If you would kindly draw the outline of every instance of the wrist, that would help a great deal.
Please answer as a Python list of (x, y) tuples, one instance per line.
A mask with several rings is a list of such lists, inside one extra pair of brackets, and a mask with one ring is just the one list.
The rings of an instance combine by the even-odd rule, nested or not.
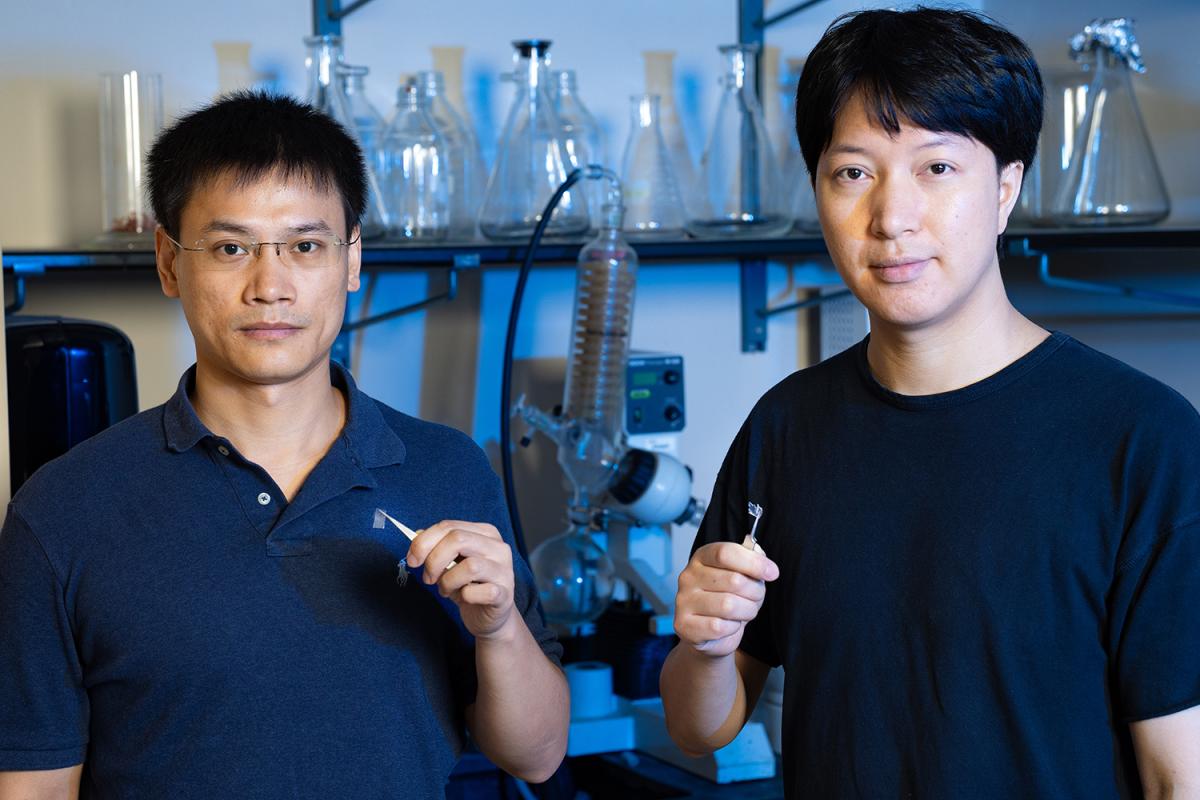
[(510, 611), (503, 622), (495, 629), (486, 633), (475, 636), (477, 646), (497, 646), (502, 647), (511, 646), (519, 640), (524, 628), (524, 623), (519, 614), (515, 614)]

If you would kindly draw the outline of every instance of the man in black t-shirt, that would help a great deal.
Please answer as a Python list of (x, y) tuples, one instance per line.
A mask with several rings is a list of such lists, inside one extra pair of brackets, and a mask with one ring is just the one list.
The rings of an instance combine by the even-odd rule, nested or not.
[(919, 9), (857, 12), (836, 20), (810, 55), (798, 88), (797, 134), (813, 181), (827, 248), (843, 279), (870, 314), (872, 334), (855, 348), (785, 379), (762, 398), (737, 436), (722, 468), (691, 559), (679, 579), (675, 625), (681, 641), (668, 658), (660, 681), (669, 730), (683, 751), (704, 754), (730, 742), (751, 715), (770, 666), (785, 666), (783, 762), (788, 798), (893, 797), (950, 798), (1200, 796), (1200, 616), (1193, 611), (1200, 584), (1200, 416), (1178, 393), (1062, 334), (1046, 332), (1016, 311), (1004, 293), (996, 247), (1035, 151), (1042, 115), (1042, 82), (1032, 55), (1018, 38), (972, 12)]

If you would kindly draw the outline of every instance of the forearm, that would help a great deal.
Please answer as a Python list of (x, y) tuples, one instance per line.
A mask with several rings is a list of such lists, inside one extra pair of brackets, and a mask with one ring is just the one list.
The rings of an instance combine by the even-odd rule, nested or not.
[(472, 735), (482, 752), (497, 765), (514, 776), (536, 783), (549, 779), (565, 756), (569, 718), (569, 698), (565, 675), (544, 654), (520, 617), (514, 614), (497, 637), (476, 641), (476, 659), (478, 690), (471, 723)]
[(725, 746), (739, 733), (749, 713), (746, 690), (736, 665), (735, 654), (713, 657), (699, 652), (686, 643), (681, 643), (672, 650), (665, 662), (660, 679), (660, 687), (669, 734), (682, 751), (693, 756), (703, 755)]
[(77, 765), (69, 768), (35, 771), (9, 772), (0, 772), (0, 800), (74, 800), (78, 799), (83, 765)]

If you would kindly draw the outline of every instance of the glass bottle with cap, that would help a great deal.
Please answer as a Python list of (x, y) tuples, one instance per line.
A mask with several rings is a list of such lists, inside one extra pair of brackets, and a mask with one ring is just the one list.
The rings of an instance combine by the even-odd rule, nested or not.
[(389, 237), (400, 240), (439, 241), (448, 238), (450, 222), (450, 205), (446, 142), (427, 110), (427, 96), (415, 78), (410, 78), (399, 88), (397, 111), (385, 133), (384, 146), (389, 166), (388, 196), (391, 215)]
[(1153, 223), (1167, 217), (1170, 211), (1169, 198), (1138, 106), (1130, 72), (1146, 72), (1130, 19), (1095, 19), (1070, 41), (1071, 54), (1091, 72), (1083, 116), (1076, 133), (1069, 167), (1054, 200), (1053, 217), (1061, 224), (1095, 226)]
[[(516, 92), (506, 120), (480, 214), (480, 230), (486, 238), (503, 241), (525, 240), (532, 234), (549, 199), (564, 181), (571, 168), (571, 160), (563, 144), (563, 130), (549, 90), (548, 40), (514, 41), (516, 67), (512, 75)], [(580, 188), (563, 194), (545, 229), (546, 235), (572, 236), (585, 233), (590, 225), (584, 191)]]
[(755, 91), (755, 60), (759, 47), (753, 43), (721, 46), (720, 51), (727, 59), (728, 70), (721, 80), (722, 93), (715, 120), (702, 160), (702, 172), (711, 213), (690, 219), (687, 228), (689, 233), (701, 238), (757, 238), (783, 235), (792, 227), (792, 218), (782, 194), (775, 159)]

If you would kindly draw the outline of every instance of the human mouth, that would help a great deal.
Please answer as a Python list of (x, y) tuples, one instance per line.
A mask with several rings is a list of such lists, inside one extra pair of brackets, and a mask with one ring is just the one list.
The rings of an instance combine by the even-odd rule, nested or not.
[(281, 322), (258, 322), (243, 326), (239, 330), (248, 337), (255, 340), (267, 341), (283, 339), (300, 332), (301, 328), (289, 323)]
[(912, 281), (919, 277), (931, 260), (905, 257), (891, 259), (886, 259), (869, 265), (871, 269), (884, 283), (902, 283)]

